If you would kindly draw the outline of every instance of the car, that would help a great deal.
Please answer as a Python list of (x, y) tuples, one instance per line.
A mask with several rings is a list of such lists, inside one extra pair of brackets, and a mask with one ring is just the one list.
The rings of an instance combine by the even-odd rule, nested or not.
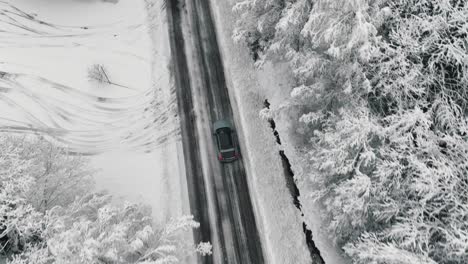
[(217, 120), (213, 125), (213, 133), (216, 141), (217, 149), (217, 157), (220, 162), (231, 162), (236, 160), (240, 157), (236, 143), (234, 139), (233, 134), (235, 133), (230, 123), (226, 120)]

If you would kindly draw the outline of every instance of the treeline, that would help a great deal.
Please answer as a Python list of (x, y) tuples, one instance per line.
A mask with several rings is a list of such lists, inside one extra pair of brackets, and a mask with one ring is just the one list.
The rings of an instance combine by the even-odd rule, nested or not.
[(68, 155), (66, 151), (42, 139), (31, 136), (19, 136), (0, 134), (0, 257), (12, 264), (113, 263), (146, 263), (178, 263), (190, 254), (194, 253), (209, 254), (212, 246), (208, 243), (200, 243), (197, 248), (184, 239), (184, 235), (200, 225), (190, 216), (173, 219), (165, 225), (157, 225), (154, 221), (149, 207), (141, 204), (124, 203), (119, 205), (113, 200), (111, 195), (94, 191), (93, 175), (86, 158)]
[(356, 263), (468, 263), (468, 158), (467, 127), (468, 75), (468, 3), (462, 0), (246, 0), (238, 2), (234, 9), (239, 18), (233, 36), (235, 40), (246, 43), (259, 67), (267, 61), (287, 61), (296, 80), (290, 96), (276, 114), (293, 116), (293, 128), (298, 146), (304, 146), (304, 166), (309, 172), (306, 186), (314, 186), (300, 192), (306, 195), (313, 195), (323, 208), (329, 233), (337, 245)]

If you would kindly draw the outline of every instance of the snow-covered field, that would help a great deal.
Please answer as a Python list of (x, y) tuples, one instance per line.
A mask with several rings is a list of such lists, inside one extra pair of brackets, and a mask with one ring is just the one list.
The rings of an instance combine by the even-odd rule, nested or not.
[[(2, 41), (0, 52), (0, 70), (7, 73), (1, 81), (0, 122), (3, 131), (38, 132), (53, 135), (52, 139), (78, 152), (92, 153), (92, 163), (98, 170), (96, 177), (97, 187), (124, 199), (150, 204), (153, 208), (153, 213), (158, 220), (187, 213), (185, 185), (177, 151), (180, 146), (177, 123), (174, 117), (173, 99), (170, 92), (171, 83), (167, 67), (169, 60), (167, 31), (161, 9), (155, 7), (147, 18), (144, 1), (122, 0), (116, 4), (97, 1), (47, 0), (12, 0), (1, 4), (1, 9), (9, 11), (2, 18), (1, 27), (7, 31), (0, 33)], [(128, 88), (111, 85), (97, 85), (87, 79), (88, 68), (95, 63), (104, 64), (112, 81)]]

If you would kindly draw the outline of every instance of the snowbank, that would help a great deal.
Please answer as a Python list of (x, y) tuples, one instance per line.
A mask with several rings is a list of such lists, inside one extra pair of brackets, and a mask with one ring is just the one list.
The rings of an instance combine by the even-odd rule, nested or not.
[(151, 51), (151, 72), (153, 89), (157, 91), (155, 95), (158, 107), (167, 111), (166, 118), (166, 129), (170, 130), (175, 140), (163, 145), (160, 151), (161, 156), (159, 160), (162, 166), (165, 188), (162, 193), (165, 193), (166, 217), (176, 217), (185, 214), (190, 214), (190, 209), (188, 197), (183, 153), (182, 148), (182, 143), (179, 136), (180, 125), (177, 117), (177, 109), (175, 89), (173, 77), (170, 71), (171, 65), (171, 56), (166, 13), (162, 6), (162, 2), (157, 0), (144, 0), (147, 13), (147, 24), (152, 46)]

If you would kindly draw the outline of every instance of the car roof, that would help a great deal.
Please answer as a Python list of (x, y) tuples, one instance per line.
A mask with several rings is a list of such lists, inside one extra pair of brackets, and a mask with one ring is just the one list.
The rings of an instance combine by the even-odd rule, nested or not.
[(234, 144), (230, 128), (226, 128), (224, 127), (218, 129), (216, 134), (217, 136), (217, 140), (218, 146), (220, 151), (233, 149), (234, 148)]
[(231, 124), (226, 120), (219, 120), (215, 122), (214, 122), (213, 126), (213, 130), (215, 131), (221, 128), (227, 128), (232, 129)]

